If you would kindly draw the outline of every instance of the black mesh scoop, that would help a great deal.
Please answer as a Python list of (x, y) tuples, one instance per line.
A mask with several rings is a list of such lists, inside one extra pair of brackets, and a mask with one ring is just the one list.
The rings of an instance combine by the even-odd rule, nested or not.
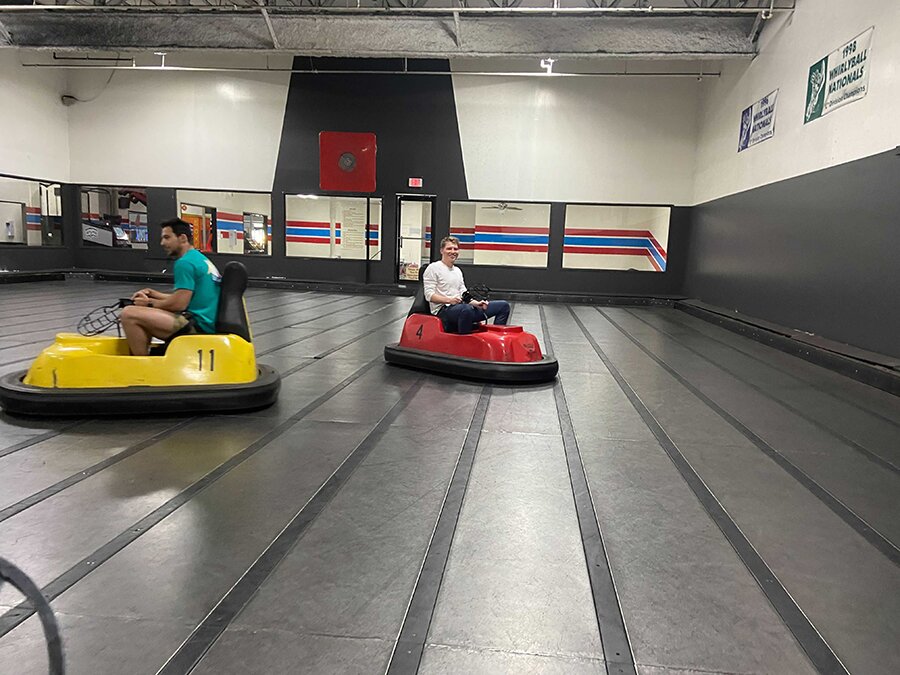
[(84, 316), (79, 322), (77, 328), (78, 332), (83, 336), (94, 336), (105, 332), (115, 326), (121, 337), (119, 328), (120, 322), (120, 312), (123, 307), (134, 304), (131, 299), (120, 299), (116, 303), (96, 308)]

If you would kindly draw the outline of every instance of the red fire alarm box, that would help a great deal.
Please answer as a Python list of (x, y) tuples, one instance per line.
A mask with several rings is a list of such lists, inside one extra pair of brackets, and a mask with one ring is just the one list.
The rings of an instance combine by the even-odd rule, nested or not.
[(320, 187), (323, 191), (356, 192), (374, 192), (376, 188), (376, 134), (370, 133), (330, 132), (324, 131), (319, 133)]

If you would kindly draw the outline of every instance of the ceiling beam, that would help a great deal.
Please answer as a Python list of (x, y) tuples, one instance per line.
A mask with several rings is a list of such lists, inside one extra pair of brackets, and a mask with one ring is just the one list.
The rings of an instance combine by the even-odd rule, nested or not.
[[(458, 20), (450, 13), (421, 15), (362, 12), (354, 14), (276, 13), (270, 9), (264, 18), (257, 8), (254, 12), (150, 13), (105, 12), (58, 14), (0, 13), (13, 46), (65, 50), (135, 51), (161, 49), (218, 49), (278, 52), (315, 56), (439, 58), (502, 56), (698, 59), (753, 58), (757, 47), (750, 38), (755, 15), (725, 16), (661, 16), (521, 15), (509, 16), (457, 14)], [(448, 31), (448, 21), (453, 21), (454, 31)]]

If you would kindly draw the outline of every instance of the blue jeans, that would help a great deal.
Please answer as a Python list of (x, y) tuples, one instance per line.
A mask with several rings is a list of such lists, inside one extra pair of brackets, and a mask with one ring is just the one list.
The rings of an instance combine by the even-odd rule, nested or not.
[(509, 302), (502, 300), (490, 301), (485, 312), (472, 305), (462, 303), (454, 305), (445, 306), (438, 314), (442, 321), (445, 331), (452, 333), (465, 334), (470, 334), (476, 324), (493, 316), (495, 325), (506, 325), (510, 312)]

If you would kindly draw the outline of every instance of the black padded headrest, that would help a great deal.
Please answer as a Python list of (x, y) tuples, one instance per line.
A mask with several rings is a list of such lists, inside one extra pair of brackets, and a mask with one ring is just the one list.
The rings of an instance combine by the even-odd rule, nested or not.
[(248, 284), (248, 277), (246, 269), (242, 263), (235, 261), (230, 261), (224, 266), (220, 289), (220, 297), (216, 322), (216, 333), (233, 334), (251, 342), (250, 328), (243, 301), (243, 296)]
[(413, 305), (408, 313), (408, 317), (414, 314), (431, 314), (431, 310), (429, 302), (425, 299), (424, 290), (424, 284), (423, 279), (425, 270), (428, 266), (423, 266), (420, 270), (420, 281), (418, 289), (414, 299)]

